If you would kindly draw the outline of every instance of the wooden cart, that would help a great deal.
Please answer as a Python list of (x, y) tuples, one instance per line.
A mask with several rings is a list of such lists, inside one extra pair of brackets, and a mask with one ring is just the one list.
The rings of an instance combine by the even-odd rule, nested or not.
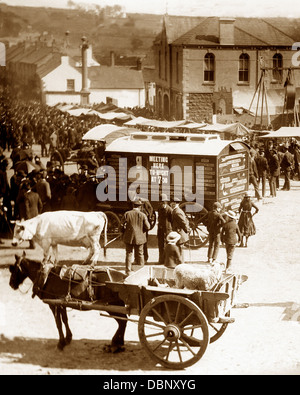
[[(173, 369), (181, 369), (192, 365), (199, 361), (204, 354), (209, 344), (220, 338), (229, 324), (235, 321), (230, 316), (230, 310), (235, 306), (237, 292), (241, 284), (247, 280), (247, 276), (234, 274), (224, 274), (219, 282), (209, 291), (204, 291), (175, 288), (175, 280), (173, 276), (174, 270), (158, 266), (145, 266), (123, 280), (119, 272), (106, 268), (101, 268), (102, 272), (106, 273), (101, 283), (93, 284), (93, 287), (101, 287), (105, 290), (119, 295), (125, 306), (110, 304), (105, 292), (103, 299), (88, 302), (70, 298), (55, 300), (43, 300), (49, 304), (57, 304), (81, 310), (95, 310), (107, 312), (114, 318), (114, 314), (126, 314), (126, 319), (138, 323), (138, 334), (142, 347), (154, 361), (165, 367)], [(130, 318), (134, 315), (138, 318)]]

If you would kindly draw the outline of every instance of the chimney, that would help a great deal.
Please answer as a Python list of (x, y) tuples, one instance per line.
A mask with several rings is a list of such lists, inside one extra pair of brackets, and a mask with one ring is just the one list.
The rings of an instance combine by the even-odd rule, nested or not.
[(137, 60), (137, 70), (140, 71), (142, 70), (142, 60), (143, 59), (139, 58)]
[(115, 65), (115, 55), (114, 51), (111, 51), (110, 53), (111, 67), (114, 67)]
[(70, 32), (67, 30), (65, 33), (65, 38), (63, 48), (64, 46), (64, 53), (68, 55), (70, 53), (68, 53), (70, 46), (69, 42), (69, 38)]
[(234, 45), (234, 25), (235, 19), (233, 18), (220, 18), (219, 21), (219, 29), (220, 45)]
[(85, 105), (89, 104), (89, 93), (90, 93), (88, 89), (88, 75), (87, 56), (88, 44), (85, 36), (83, 36), (82, 39), (82, 49), (81, 47), (82, 53), (82, 80), (81, 101), (81, 105)]

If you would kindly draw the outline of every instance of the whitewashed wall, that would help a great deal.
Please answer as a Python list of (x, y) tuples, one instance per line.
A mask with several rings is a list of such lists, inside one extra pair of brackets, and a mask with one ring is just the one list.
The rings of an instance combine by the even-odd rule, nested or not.
[(136, 89), (126, 90), (110, 89), (102, 90), (98, 90), (92, 90), (90, 94), (89, 100), (91, 104), (104, 102), (105, 103), (108, 97), (114, 99), (114, 103), (121, 108), (130, 107), (130, 108), (138, 106), (139, 107), (145, 107), (145, 89)]
[(69, 64), (69, 59), (66, 55), (61, 58), (61, 65), (48, 74), (42, 78), (43, 83), (44, 91), (57, 92), (63, 92), (67, 91), (67, 79), (75, 79), (75, 92), (80, 92), (82, 84), (82, 80), (81, 73)]

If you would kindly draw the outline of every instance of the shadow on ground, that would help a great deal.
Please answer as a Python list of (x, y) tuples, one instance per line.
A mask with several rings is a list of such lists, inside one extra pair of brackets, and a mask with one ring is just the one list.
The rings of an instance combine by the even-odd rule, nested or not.
[(154, 372), (162, 368), (155, 368), (155, 363), (145, 354), (142, 367), (140, 361), (140, 354), (144, 352), (140, 343), (131, 341), (125, 343), (126, 350), (117, 354), (107, 353), (103, 350), (104, 346), (111, 342), (108, 340), (95, 340), (87, 339), (75, 340), (62, 351), (60, 351), (56, 348), (57, 340), (51, 339), (14, 337), (12, 340), (2, 335), (0, 338), (0, 360), (5, 360), (6, 362), (33, 365), (44, 368), (48, 368), (77, 370), (99, 370), (108, 371), (117, 369), (119, 371), (139, 370), (143, 368), (143, 370), (149, 370)]

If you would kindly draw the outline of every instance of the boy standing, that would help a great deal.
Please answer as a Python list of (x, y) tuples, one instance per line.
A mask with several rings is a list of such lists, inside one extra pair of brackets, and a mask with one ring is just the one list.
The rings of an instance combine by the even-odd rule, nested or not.
[(209, 234), (208, 260), (209, 263), (213, 263), (217, 258), (220, 246), (221, 236), (221, 229), (223, 225), (226, 222), (220, 212), (222, 207), (218, 201), (213, 204), (213, 209), (208, 214), (208, 222), (207, 227)]
[(235, 248), (236, 245), (241, 237), (240, 231), (238, 226), (236, 222), (236, 215), (233, 211), (229, 210), (226, 214), (229, 219), (228, 220), (224, 225), (222, 230), (221, 239), (225, 244), (226, 248), (227, 259), (226, 270), (227, 271), (231, 269), (233, 255)]

